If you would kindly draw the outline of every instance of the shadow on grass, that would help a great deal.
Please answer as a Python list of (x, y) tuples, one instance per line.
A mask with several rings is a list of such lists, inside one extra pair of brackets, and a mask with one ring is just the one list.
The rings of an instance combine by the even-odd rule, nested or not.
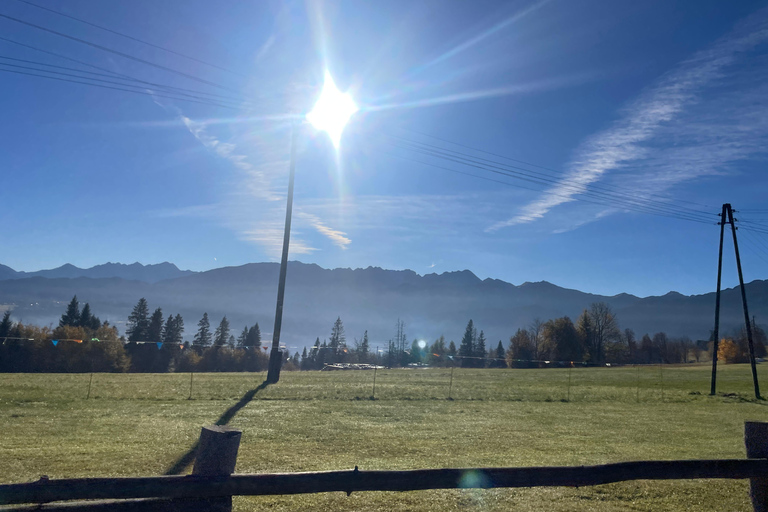
[[(246, 392), (237, 403), (224, 412), (214, 424), (220, 426), (227, 425), (233, 419), (236, 414), (250, 402), (258, 392), (266, 388), (269, 384), (266, 380), (256, 388)], [(192, 447), (187, 452), (174, 462), (174, 464), (166, 471), (165, 475), (179, 475), (192, 464), (195, 459), (198, 447), (198, 441), (196, 441)]]

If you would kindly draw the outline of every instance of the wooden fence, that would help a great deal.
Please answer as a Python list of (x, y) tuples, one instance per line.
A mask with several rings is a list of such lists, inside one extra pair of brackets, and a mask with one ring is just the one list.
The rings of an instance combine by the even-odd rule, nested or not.
[[(133, 511), (172, 510), (181, 512), (202, 511), (231, 511), (233, 496), (283, 495), (328, 492), (397, 491), (413, 491), (435, 489), (559, 486), (588, 486), (635, 480), (712, 479), (750, 479), (750, 493), (754, 511), (768, 512), (768, 423), (746, 422), (745, 429), (746, 459), (653, 461), (639, 461), (590, 466), (558, 467), (435, 469), (396, 471), (360, 471), (357, 467), (353, 470), (297, 473), (243, 475), (233, 474), (241, 435), (239, 431), (219, 426), (203, 427), (192, 475), (127, 478), (43, 479), (30, 483), (0, 485), (0, 505), (39, 504), (77, 500), (110, 500), (39, 506), (33, 510), (64, 511), (129, 510)], [(0, 509), (1, 510), (30, 510), (29, 506)]]

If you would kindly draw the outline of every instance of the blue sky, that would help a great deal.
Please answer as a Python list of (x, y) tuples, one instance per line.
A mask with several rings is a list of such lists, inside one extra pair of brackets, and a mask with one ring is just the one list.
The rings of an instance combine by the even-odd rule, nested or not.
[[(118, 55), (0, 16), (0, 35), (24, 46), (0, 39), (0, 70), (42, 74), (7, 64), (72, 73), (72, 69), (103, 73), (98, 79), (114, 81), (113, 73), (184, 90), (204, 103), (187, 102), (155, 85), (140, 84), (139, 94), (5, 72), (0, 81), (0, 170), (0, 262), (21, 271), (51, 268), (68, 262), (83, 267), (111, 261), (153, 263), (168, 261), (193, 270), (279, 259), (285, 208), (291, 124), (310, 110), (320, 91), (326, 68), (362, 109), (350, 120), (337, 152), (325, 134), (300, 126), (291, 259), (332, 267), (409, 268), (421, 274), (464, 269), (517, 284), (540, 280), (601, 294), (707, 293), (715, 288), (718, 237), (717, 215), (723, 202), (733, 203), (743, 224), (739, 232), (746, 281), (768, 277), (768, 216), (764, 199), (768, 186), (765, 149), (768, 135), (768, 2), (567, 2), (562, 0), (505, 2), (255, 2), (39, 0), (33, 2), (196, 59), (185, 58), (15, 0), (4, 1), (0, 13), (122, 53)], [(726, 244), (724, 286), (737, 284), (732, 245)], [(542, 177), (536, 183), (490, 173), (488, 165)]]

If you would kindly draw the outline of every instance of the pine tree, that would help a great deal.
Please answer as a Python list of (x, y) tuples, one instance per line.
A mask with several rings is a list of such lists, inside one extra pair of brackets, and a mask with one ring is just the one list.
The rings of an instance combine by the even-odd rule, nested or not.
[(370, 347), (367, 329), (364, 333), (362, 341), (358, 349), (358, 358), (360, 362), (367, 362), (369, 358)]
[(345, 335), (343, 324), (339, 316), (332, 327), (332, 332), (330, 338), (329, 346), (331, 350), (333, 355), (336, 356), (340, 350), (344, 348), (346, 344), (346, 340)]
[(128, 316), (128, 324), (126, 332), (128, 336), (128, 341), (142, 341), (147, 340), (148, 336), (149, 320), (148, 305), (145, 298), (141, 298), (133, 309), (132, 313)]
[(465, 330), (465, 333), (462, 339), (459, 349), (458, 354), (461, 358), (461, 367), (469, 367), (473, 366), (471, 358), (474, 356), (475, 352), (474, 348), (475, 328), (472, 320), (470, 319)]
[(76, 294), (69, 303), (66, 312), (62, 316), (59, 323), (60, 327), (68, 326), (72, 326), (77, 327), (80, 323), (81, 316), (79, 308), (79, 303)]
[(210, 329), (210, 324), (207, 313), (206, 311), (198, 324), (198, 331), (194, 337), (194, 344), (202, 347), (206, 347), (210, 345), (212, 340)]
[(173, 342), (180, 344), (183, 342), (184, 324), (183, 317), (178, 313), (174, 318), (174, 328), (175, 326)]
[(306, 370), (310, 369), (310, 362), (308, 358), (308, 354), (306, 346), (305, 346), (302, 351), (300, 364), (299, 366), (301, 370)]
[(175, 331), (175, 323), (173, 315), (169, 314), (162, 331), (162, 343), (170, 345), (174, 343)]
[(1, 322), (0, 323), (0, 337), (4, 337), (8, 336), (13, 326), (13, 325), (10, 319), (10, 310), (6, 310), (4, 314)]
[(224, 316), (215, 331), (214, 338), (214, 346), (218, 347), (222, 347), (227, 344), (230, 334), (230, 325), (228, 320), (226, 316)]
[(491, 351), (493, 355), (494, 360), (491, 362), (490, 367), (497, 368), (505, 368), (506, 366), (505, 357), (506, 359), (506, 354), (501, 340), (500, 339), (496, 349)]
[(230, 335), (227, 343), (230, 349), (234, 349), (236, 345), (236, 340), (234, 336), (235, 335)]
[(259, 325), (257, 322), (255, 325), (248, 330), (248, 333), (245, 346), (248, 347), (252, 347), (258, 350), (261, 348), (261, 337)]
[(163, 326), (163, 314), (161, 308), (157, 308), (154, 312), (149, 322), (146, 341), (158, 342), (162, 342)]
[(448, 347), (447, 354), (449, 356), (452, 358), (456, 356), (457, 354), (457, 350), (455, 344), (453, 340), (451, 340)]
[(246, 325), (241, 333), (238, 337), (236, 341), (236, 345), (238, 348), (242, 348), (246, 347), (246, 343), (248, 335), (248, 329), (247, 325)]
[(483, 331), (481, 330), (476, 342), (475, 347), (475, 362), (476, 362), (475, 366), (481, 368), (485, 367), (486, 357), (487, 357), (486, 342), (485, 336)]

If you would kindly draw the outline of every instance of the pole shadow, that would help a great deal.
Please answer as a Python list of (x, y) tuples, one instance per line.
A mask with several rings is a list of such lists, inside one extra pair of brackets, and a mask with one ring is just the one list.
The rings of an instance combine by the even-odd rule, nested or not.
[[(268, 387), (269, 383), (266, 380), (256, 388), (246, 392), (237, 403), (224, 412), (214, 424), (220, 426), (226, 425), (234, 418), (236, 414), (250, 402), (258, 392)], [(194, 462), (196, 455), (199, 441), (196, 441), (190, 449), (178, 459), (173, 464), (166, 472), (165, 475), (179, 475)]]

